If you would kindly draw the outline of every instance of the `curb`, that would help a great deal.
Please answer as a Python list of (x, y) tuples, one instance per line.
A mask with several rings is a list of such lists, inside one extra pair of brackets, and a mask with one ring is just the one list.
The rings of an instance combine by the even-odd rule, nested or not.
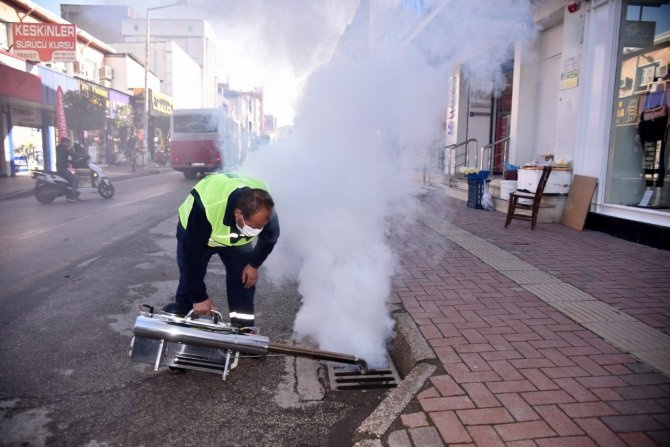
[(353, 447), (376, 447), (381, 446), (381, 437), (385, 434), (407, 405), (423, 387), (425, 383), (437, 369), (437, 358), (408, 313), (404, 312), (396, 312), (394, 316), (396, 323), (396, 336), (393, 341), (392, 357), (400, 374), (404, 378), (377, 407), (360, 425), (356, 430), (355, 438), (361, 439), (355, 443)]

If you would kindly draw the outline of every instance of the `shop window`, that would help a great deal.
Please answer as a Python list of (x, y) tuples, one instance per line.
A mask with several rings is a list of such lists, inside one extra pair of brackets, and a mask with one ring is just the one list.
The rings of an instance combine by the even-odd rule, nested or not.
[(668, 108), (670, 104), (670, 78), (667, 67), (670, 62), (670, 6), (667, 2), (654, 2), (624, 1), (619, 34), (617, 69), (618, 81), (616, 85), (605, 189), (605, 202), (639, 208), (652, 208), (670, 211), (670, 200), (669, 151), (667, 147)]

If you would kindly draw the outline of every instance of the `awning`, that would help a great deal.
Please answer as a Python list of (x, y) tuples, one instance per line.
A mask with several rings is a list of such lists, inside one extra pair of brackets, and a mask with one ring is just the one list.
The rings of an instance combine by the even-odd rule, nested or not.
[(16, 98), (29, 101), (40, 104), (42, 103), (42, 86), (40, 77), (13, 68), (6, 65), (0, 64), (0, 79), (3, 79), (0, 83), (0, 95)]

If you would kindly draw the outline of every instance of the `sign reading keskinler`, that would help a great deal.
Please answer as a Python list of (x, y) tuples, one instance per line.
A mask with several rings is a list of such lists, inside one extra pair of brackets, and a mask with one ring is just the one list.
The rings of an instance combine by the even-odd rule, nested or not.
[(76, 26), (72, 24), (40, 23), (13, 23), (13, 52), (18, 56), (32, 61), (51, 62), (76, 62), (76, 45), (77, 37)]

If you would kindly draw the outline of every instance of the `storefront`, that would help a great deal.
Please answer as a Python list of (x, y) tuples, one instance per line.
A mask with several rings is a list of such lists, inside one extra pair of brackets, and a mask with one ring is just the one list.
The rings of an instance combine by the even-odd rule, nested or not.
[(0, 64), (0, 125), (0, 135), (2, 139), (2, 147), (0, 151), (0, 176), (28, 175), (30, 169), (44, 168), (48, 155), (48, 108), (42, 104), (42, 93), (40, 77), (11, 67), (7, 65)]
[(109, 89), (109, 112), (110, 122), (108, 126), (109, 132), (109, 144), (107, 145), (106, 160), (108, 165), (116, 164), (125, 159), (128, 148), (128, 141), (133, 132), (133, 119), (131, 100), (131, 96), (115, 90)]
[(661, 248), (670, 248), (670, 151), (668, 147), (668, 109), (670, 102), (670, 0), (599, 0), (571, 2), (538, 2), (533, 18), (534, 34), (530, 41), (515, 43), (513, 62), (500, 64), (500, 79), (506, 79), (493, 89), (473, 89), (473, 74), (490, 74), (482, 62), (493, 58), (480, 55), (460, 65), (451, 80), (446, 107), (446, 143), (468, 152), (470, 166), (479, 161), (480, 151), (467, 141), (476, 140), (480, 147), (505, 138), (508, 150), (500, 143), (483, 155), (485, 159), (492, 153), (490, 167), (494, 175), (501, 175), (501, 158), (520, 167), (543, 157), (559, 161), (577, 175), (594, 178), (597, 182), (586, 221), (586, 229), (603, 231), (618, 237)]
[(148, 141), (149, 145), (150, 159), (156, 161), (156, 156), (157, 152), (167, 153), (170, 127), (170, 118), (172, 114), (173, 106), (172, 97), (155, 91), (151, 89), (149, 99), (149, 126), (148, 124), (149, 134), (154, 137)]
[(43, 120), (43, 114), (41, 110), (35, 108), (17, 105), (11, 105), (12, 139), (14, 143), (13, 148), (13, 170), (15, 175), (29, 175), (31, 170), (40, 169), (44, 169)]
[(49, 111), (44, 114), (45, 119), (44, 126), (46, 134), (45, 159), (48, 160), (46, 164), (49, 169), (55, 169), (55, 150), (56, 140), (55, 136), (56, 132), (55, 128), (56, 122), (55, 111), (59, 89), (64, 93), (78, 90), (78, 82), (74, 78), (70, 76), (43, 66), (38, 67), (42, 85), (42, 99)]
[(102, 163), (107, 161), (111, 152), (111, 133), (109, 120), (110, 102), (110, 93), (108, 88), (86, 81), (80, 80), (79, 83), (80, 94), (89, 100), (94, 107), (95, 114), (100, 109), (105, 116), (99, 119), (91, 120), (98, 124), (91, 124), (80, 130), (79, 134), (75, 135), (75, 142), (77, 141), (84, 146), (86, 153), (90, 156), (93, 163)]

